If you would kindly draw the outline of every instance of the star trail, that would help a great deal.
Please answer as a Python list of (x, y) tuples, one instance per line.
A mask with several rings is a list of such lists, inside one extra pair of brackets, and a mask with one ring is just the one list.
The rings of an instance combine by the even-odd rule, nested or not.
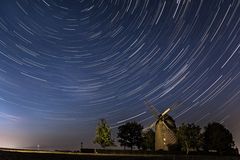
[(240, 110), (240, 6), (239, 0), (145, 0), (12, 0), (2, 0), (0, 7), (0, 136), (0, 147), (29, 148), (39, 146), (45, 148), (79, 149), (81, 141), (86, 146), (93, 146), (92, 142), (94, 137), (96, 124), (100, 118), (105, 118), (115, 133), (117, 126), (129, 121), (136, 121), (145, 126), (150, 125), (154, 120), (144, 104), (145, 99), (154, 104), (160, 112), (173, 103), (179, 102), (170, 112), (177, 124), (193, 122), (201, 126), (213, 121), (221, 122), (232, 132), (237, 146), (240, 146), (240, 120), (239, 116)]

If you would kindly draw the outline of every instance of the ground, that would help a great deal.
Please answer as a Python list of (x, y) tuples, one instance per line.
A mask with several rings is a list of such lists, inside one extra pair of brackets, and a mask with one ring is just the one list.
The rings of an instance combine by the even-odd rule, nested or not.
[(1, 149), (0, 154), (0, 160), (104, 160), (115, 160), (113, 159), (122, 160), (172, 160), (176, 160), (174, 159), (181, 160), (203, 160), (201, 159), (208, 160), (216, 159), (221, 160), (240, 160), (240, 158), (238, 157), (230, 157), (226, 156), (224, 157), (210, 156), (190, 155), (192, 156), (180, 155), (169, 155), (171, 154), (166, 155), (162, 155), (140, 154), (110, 154), (88, 153), (83, 153), (61, 152), (40, 151), (26, 150), (17, 150), (5, 149)]

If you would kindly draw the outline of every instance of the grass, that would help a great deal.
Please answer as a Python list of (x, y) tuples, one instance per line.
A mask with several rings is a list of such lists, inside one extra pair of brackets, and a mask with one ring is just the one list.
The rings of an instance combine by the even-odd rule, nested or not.
[(127, 154), (122, 154), (90, 153), (75, 153), (71, 152), (49, 151), (24, 150), (12, 149), (0, 149), (0, 160), (116, 160), (114, 159), (121, 160), (173, 160), (203, 160), (201, 159), (208, 160), (240, 160), (240, 158), (239, 157), (227, 156), (222, 157), (218, 156), (212, 156), (190, 155), (185, 155), (163, 154), (143, 154), (139, 153)]

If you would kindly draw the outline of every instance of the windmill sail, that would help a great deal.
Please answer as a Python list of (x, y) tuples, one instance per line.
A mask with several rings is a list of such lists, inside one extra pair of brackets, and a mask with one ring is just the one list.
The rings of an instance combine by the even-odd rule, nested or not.
[(155, 130), (155, 128), (156, 122), (153, 122), (152, 124), (147, 127), (146, 126), (143, 130), (143, 132), (146, 132), (150, 130), (151, 128), (151, 130)]
[(170, 110), (170, 108), (168, 108), (168, 109), (164, 111), (161, 115), (162, 116), (163, 116), (169, 112)]
[(155, 106), (154, 106), (149, 102), (145, 100), (145, 104), (148, 108), (150, 112), (151, 112), (154, 118), (158, 119), (159, 118), (159, 114), (160, 114), (158, 110), (157, 110)]

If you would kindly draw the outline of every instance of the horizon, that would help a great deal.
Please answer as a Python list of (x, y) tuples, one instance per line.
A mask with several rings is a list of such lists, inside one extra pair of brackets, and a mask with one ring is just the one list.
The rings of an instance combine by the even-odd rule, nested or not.
[(102, 1), (76, 0), (69, 1), (45, 0), (32, 1), (24, 0), (2, 0), (0, 8), (0, 127), (0, 147), (24, 148), (37, 146), (44, 147), (53, 147), (67, 149), (77, 149), (82, 141), (85, 148), (94, 148), (99, 146), (93, 144), (96, 126), (99, 119), (105, 118), (112, 129), (114, 138), (116, 137), (117, 127), (129, 121), (136, 121), (145, 127), (154, 122), (154, 118), (148, 110), (144, 103), (147, 98), (161, 113), (175, 102), (180, 102), (168, 112), (174, 119), (178, 127), (182, 123), (194, 123), (202, 127), (213, 121), (221, 123), (232, 132), (236, 147), (240, 148), (240, 116), (240, 52), (240, 35), (239, 31), (240, 13), (239, 1), (197, 0), (192, 1), (170, 0), (149, 1), (125, 0)]

